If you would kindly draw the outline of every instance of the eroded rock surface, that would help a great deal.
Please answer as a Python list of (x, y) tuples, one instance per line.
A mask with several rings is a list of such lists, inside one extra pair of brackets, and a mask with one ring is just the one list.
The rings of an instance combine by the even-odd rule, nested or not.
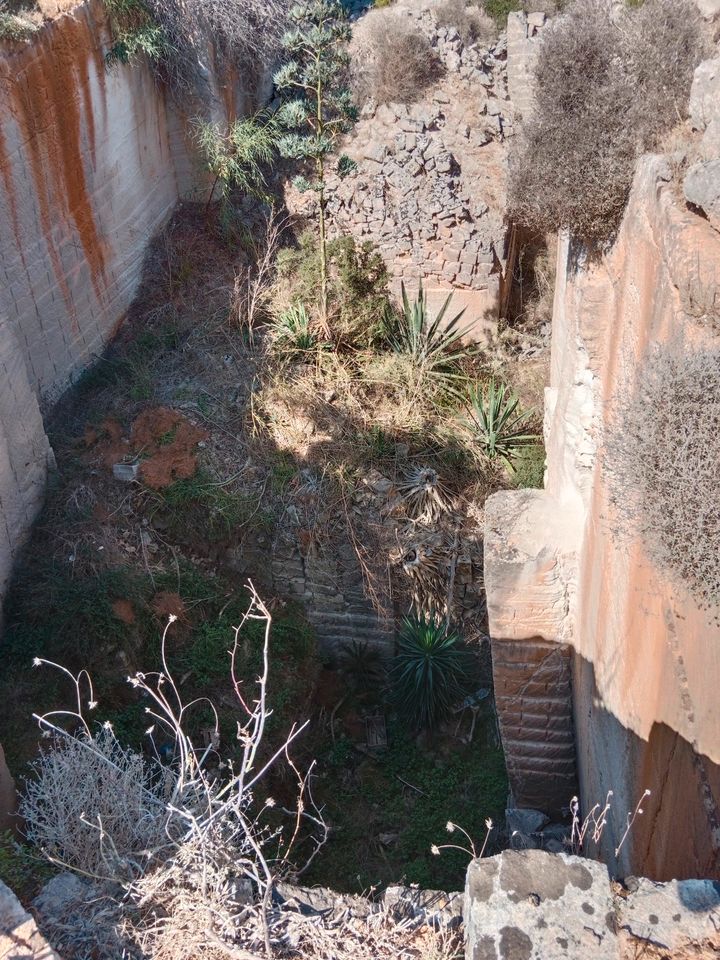
[(631, 879), (625, 886), (611, 882), (605, 865), (575, 856), (530, 850), (505, 852), (495, 857), (472, 861), (467, 873), (465, 904), (466, 960), (628, 960), (638, 957), (709, 960), (720, 950), (720, 884), (702, 880), (674, 881), (666, 884)]

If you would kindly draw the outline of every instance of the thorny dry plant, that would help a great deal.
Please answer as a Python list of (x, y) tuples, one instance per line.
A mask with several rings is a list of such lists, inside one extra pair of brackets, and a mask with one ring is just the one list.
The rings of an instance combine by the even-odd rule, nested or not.
[[(30, 838), (53, 863), (92, 877), (121, 884), (131, 908), (125, 914), (126, 934), (148, 956), (161, 960), (190, 960), (198, 955), (238, 957), (256, 950), (273, 955), (269, 916), (274, 884), (280, 876), (301, 872), (325, 842), (328, 829), (311, 799), (311, 768), (302, 775), (290, 759), (289, 748), (307, 724), (294, 725), (281, 746), (267, 759), (261, 751), (266, 723), (271, 711), (266, 699), (271, 615), (250, 582), (251, 600), (229, 651), (230, 675), (239, 710), (236, 735), (239, 743), (240, 760), (220, 760), (218, 715), (206, 697), (185, 704), (167, 661), (167, 634), (176, 617), (171, 616), (162, 637), (160, 672), (135, 674), (128, 680), (147, 703), (146, 712), (151, 724), (147, 731), (152, 759), (120, 745), (108, 723), (96, 733), (84, 715), (97, 707), (90, 676), (84, 671), (75, 676), (57, 664), (37, 659), (34, 664), (55, 667), (74, 683), (75, 707), (35, 716), (41, 728), (53, 744), (35, 763), (35, 777), (28, 782), (22, 810)], [(272, 766), (284, 757), (297, 777), (297, 804), (291, 815), (290, 835), (265, 817), (272, 800), (260, 806), (255, 798), (256, 789)], [(256, 690), (247, 690), (235, 671), (242, 629), (249, 620), (264, 622), (263, 664)], [(189, 715), (198, 705), (211, 710), (215, 723), (207, 744), (197, 744), (189, 731)], [(303, 824), (310, 823), (313, 849), (304, 865), (293, 863), (293, 852)]]
[(288, 218), (273, 208), (266, 221), (264, 231), (261, 237), (251, 236), (251, 250), (250, 263), (242, 267), (235, 278), (231, 301), (230, 314), (232, 323), (247, 330), (249, 344), (253, 346), (256, 325), (264, 318), (272, 294), (275, 275), (277, 254), (282, 237), (288, 225)]
[(689, 350), (681, 342), (658, 348), (642, 362), (636, 382), (619, 393), (608, 429), (603, 458), (611, 504), (617, 517), (612, 534), (622, 542), (639, 533), (651, 560), (688, 588), (701, 608), (716, 611), (720, 600), (720, 555), (716, 547), (720, 539), (720, 501), (717, 494), (720, 471), (720, 445), (718, 427), (720, 420), (720, 353), (717, 349)]
[[(586, 843), (592, 842), (596, 847), (600, 842), (608, 822), (608, 817), (612, 804), (613, 790), (607, 792), (605, 804), (596, 803), (581, 821), (580, 816), (580, 805), (577, 795), (571, 799), (570, 806), (572, 821), (569, 845), (572, 852), (577, 855), (586, 849)], [(614, 850), (615, 857), (617, 857), (627, 838), (637, 818), (644, 813), (642, 803), (652, 792), (646, 788), (642, 796), (635, 806), (634, 810), (627, 813), (624, 831)]]

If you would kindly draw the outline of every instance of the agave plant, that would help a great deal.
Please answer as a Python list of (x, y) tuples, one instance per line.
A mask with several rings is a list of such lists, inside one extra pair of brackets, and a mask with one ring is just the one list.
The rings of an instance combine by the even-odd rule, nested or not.
[(500, 459), (510, 470), (514, 472), (513, 461), (526, 446), (537, 443), (538, 435), (529, 431), (529, 421), (533, 412), (519, 410), (519, 398), (506, 384), (498, 382), (492, 377), (484, 388), (478, 386), (470, 392), (468, 409), (469, 417), (467, 423), (484, 456), (489, 460)]
[(306, 353), (315, 349), (319, 345), (313, 328), (311, 318), (303, 304), (293, 304), (276, 318), (272, 326), (271, 334), (274, 347), (289, 356)]
[(399, 712), (410, 725), (419, 729), (431, 730), (450, 713), (453, 706), (464, 695), (463, 682), (467, 668), (467, 653), (462, 649), (459, 635), (438, 624), (430, 617), (418, 616), (404, 618), (398, 637), (398, 649), (391, 671), (395, 699)]
[(417, 373), (419, 382), (429, 378), (437, 384), (447, 387), (463, 376), (458, 367), (459, 361), (473, 355), (478, 348), (462, 344), (463, 338), (469, 334), (472, 325), (461, 327), (460, 322), (464, 314), (464, 309), (447, 321), (446, 316), (452, 297), (451, 291), (434, 320), (430, 318), (426, 295), (421, 282), (415, 300), (410, 303), (404, 283), (400, 286), (402, 290), (402, 311), (395, 319), (394, 327), (389, 336), (390, 345), (395, 352), (409, 357)]

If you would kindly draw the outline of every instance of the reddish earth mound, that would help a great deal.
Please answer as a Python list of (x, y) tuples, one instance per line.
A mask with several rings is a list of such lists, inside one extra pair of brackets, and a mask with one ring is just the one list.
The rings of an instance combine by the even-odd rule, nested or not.
[(123, 436), (123, 428), (117, 420), (107, 418), (97, 427), (86, 428), (84, 439), (86, 447), (95, 447), (102, 463), (108, 468), (112, 468), (113, 464), (134, 459), (140, 459), (139, 476), (152, 489), (162, 489), (175, 481), (193, 476), (197, 469), (197, 444), (208, 436), (205, 431), (193, 424), (177, 411), (166, 407), (147, 408), (132, 424), (129, 438)]

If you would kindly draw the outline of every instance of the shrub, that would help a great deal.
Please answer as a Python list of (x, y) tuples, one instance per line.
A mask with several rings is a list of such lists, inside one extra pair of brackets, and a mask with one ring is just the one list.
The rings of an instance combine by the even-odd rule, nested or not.
[(24, 16), (19, 15), (9, 11), (6, 3), (0, 0), (0, 40), (21, 41), (29, 39), (33, 34), (37, 28), (35, 24)]
[(514, 469), (513, 482), (518, 489), (542, 489), (544, 485), (544, 479), (546, 456), (545, 449), (542, 444), (535, 444), (527, 448), (514, 462)]
[[(389, 307), (388, 274), (382, 257), (369, 240), (358, 244), (353, 237), (345, 236), (328, 241), (329, 279), (329, 312), (335, 333), (362, 346), (377, 339), (384, 316)], [(279, 276), (292, 284), (293, 299), (304, 304), (318, 306), (320, 259), (315, 236), (311, 230), (301, 233), (297, 246), (283, 249), (278, 254), (277, 267)]]
[(469, 326), (461, 327), (460, 322), (464, 314), (464, 309), (445, 323), (445, 316), (452, 298), (451, 292), (434, 319), (430, 316), (426, 296), (421, 283), (415, 300), (410, 302), (403, 282), (402, 287), (402, 310), (390, 325), (388, 341), (395, 352), (408, 358), (412, 367), (417, 387), (453, 389), (463, 376), (459, 362), (475, 354), (476, 348), (463, 345), (462, 340), (471, 331)]
[(527, 446), (536, 444), (537, 435), (529, 430), (530, 411), (520, 411), (519, 406), (519, 398), (507, 385), (498, 383), (493, 377), (485, 387), (472, 390), (469, 397), (468, 422), (474, 440), (484, 456), (491, 461), (499, 459), (512, 471), (514, 467), (513, 462)]
[(477, 6), (467, 4), (466, 0), (446, 0), (443, 4), (436, 8), (436, 22), (438, 27), (455, 28), (465, 44), (483, 42), (489, 44), (497, 37), (497, 27), (491, 16)]
[(393, 662), (391, 673), (396, 703), (403, 717), (411, 726), (430, 731), (450, 713), (451, 709), (463, 694), (463, 681), (467, 666), (467, 655), (460, 645), (459, 635), (425, 617), (405, 617), (398, 638), (398, 651)]
[(162, 80), (166, 81), (176, 93), (196, 97), (200, 91), (207, 88), (205, 64), (210, 44), (219, 64), (235, 64), (250, 68), (270, 64), (274, 59), (285, 22), (288, 0), (103, 0), (111, 18), (112, 40), (108, 58), (110, 62), (128, 62), (143, 54), (150, 59)]
[(393, 102), (410, 103), (419, 99), (427, 88), (442, 76), (442, 66), (427, 37), (404, 17), (389, 11), (385, 16), (379, 17), (372, 23), (367, 33), (366, 48), (355, 60), (353, 84), (356, 101), (361, 104), (371, 99), (378, 103)]
[(677, 352), (667, 348), (660, 349), (643, 364), (635, 390), (620, 400), (608, 431), (603, 458), (612, 503), (619, 517), (618, 535), (639, 531), (651, 559), (669, 574), (683, 581), (703, 608), (720, 604), (720, 499), (718, 495), (718, 466), (720, 459), (720, 351)]
[(231, 190), (236, 189), (261, 199), (268, 199), (268, 194), (265, 173), (276, 154), (279, 131), (276, 123), (269, 113), (262, 111), (255, 115), (234, 121), (230, 125), (227, 134), (223, 134), (216, 124), (201, 120), (195, 121), (195, 137), (204, 161), (214, 179), (208, 202), (209, 206), (217, 189), (223, 202), (228, 201)]
[(684, 114), (693, 70), (705, 50), (701, 23), (697, 10), (684, 0), (649, 0), (636, 10), (626, 8), (612, 17), (610, 0), (584, 0), (573, 5), (544, 31), (536, 71), (536, 108), (525, 124), (511, 160), (509, 202), (512, 215), (521, 223), (546, 233), (566, 226), (577, 237), (589, 242), (606, 242), (619, 223), (631, 185), (637, 156), (656, 142), (658, 136)]

